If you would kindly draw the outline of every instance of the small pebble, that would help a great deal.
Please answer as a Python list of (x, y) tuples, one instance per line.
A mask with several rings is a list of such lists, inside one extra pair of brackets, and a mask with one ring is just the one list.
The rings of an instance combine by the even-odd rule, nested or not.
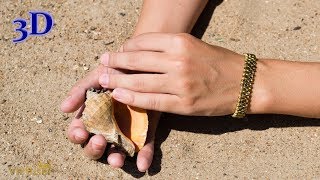
[(82, 68), (86, 71), (89, 70), (89, 67), (85, 66)]
[(97, 27), (90, 27), (90, 30), (93, 31), (97, 29)]
[(5, 36), (4, 35), (2, 39), (6, 41), (8, 41), (10, 38), (11, 37)]
[(2, 104), (6, 103), (7, 100), (3, 99), (4, 100), (1, 100), (0, 104)]
[(109, 45), (113, 44), (114, 42), (115, 41), (112, 41), (108, 42), (104, 42), (104, 45), (108, 46)]
[(120, 15), (124, 17), (124, 16), (127, 14), (122, 12), (118, 14), (120, 14)]
[(100, 32), (92, 31), (92, 33), (90, 37), (88, 38), (96, 40), (101, 40), (102, 38), (102, 33)]
[(31, 120), (34, 121), (38, 124), (41, 124), (43, 121), (41, 116), (36, 116), (38, 117), (35, 117)]
[(231, 41), (238, 42), (240, 41), (240, 39), (234, 38), (230, 38)]
[(223, 38), (219, 37), (214, 39), (218, 42), (224, 42)]
[(52, 132), (52, 129), (50, 128), (47, 129), (49, 130), (47, 131)]
[(74, 70), (77, 70), (79, 67), (79, 65), (75, 65), (71, 68)]
[(301, 28), (301, 26), (297, 26), (292, 29), (294, 30), (300, 30)]

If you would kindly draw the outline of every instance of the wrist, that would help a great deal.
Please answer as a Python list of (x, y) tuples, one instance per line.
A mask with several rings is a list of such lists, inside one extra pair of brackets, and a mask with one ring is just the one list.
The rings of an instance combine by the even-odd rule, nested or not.
[(307, 117), (319, 117), (320, 115), (319, 106), (320, 108), (320, 102), (315, 100), (320, 98), (318, 82), (319, 82), (318, 78), (320, 74), (320, 67), (319, 63), (312, 63), (275, 60), (261, 60), (258, 67), (256, 76), (257, 78), (253, 88), (252, 107), (251, 105), (250, 113), (255, 114), (262, 113), (283, 114)]
[(188, 31), (184, 30), (171, 29), (167, 27), (168, 28), (164, 27), (156, 27), (158, 28), (152, 27), (139, 27), (139, 25), (135, 28), (134, 32), (131, 37), (133, 37), (146, 33), (156, 32), (161, 33), (189, 33)]
[(270, 86), (273, 85), (267, 82), (269, 81), (265, 78), (269, 76), (271, 72), (272, 74), (271, 70), (269, 60), (263, 59), (259, 59), (257, 62), (257, 68), (255, 76), (255, 80), (253, 86), (253, 90), (252, 92), (250, 105), (248, 110), (248, 114), (263, 114), (270, 113), (270, 111), (273, 106), (273, 94), (271, 90), (274, 89)]

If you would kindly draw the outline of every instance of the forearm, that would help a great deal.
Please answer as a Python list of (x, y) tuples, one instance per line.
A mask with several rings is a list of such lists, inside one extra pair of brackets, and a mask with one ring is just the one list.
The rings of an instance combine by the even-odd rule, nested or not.
[(256, 76), (256, 82), (253, 88), (251, 113), (268, 113), (281, 114), (294, 115), (308, 117), (320, 118), (320, 63), (302, 62), (296, 62), (273, 60), (260, 60), (258, 64)]
[(191, 31), (195, 23), (205, 6), (208, 0), (161, 0), (144, 0), (143, 7), (133, 36), (135, 36), (143, 33), (152, 32), (157, 32), (184, 33), (182, 32), (188, 33)]

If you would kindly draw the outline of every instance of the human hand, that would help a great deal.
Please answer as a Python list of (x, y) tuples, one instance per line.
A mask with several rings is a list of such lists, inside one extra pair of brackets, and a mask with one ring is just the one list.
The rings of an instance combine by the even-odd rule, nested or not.
[(154, 110), (186, 115), (197, 115), (208, 116), (225, 115), (233, 113), (235, 108), (240, 90), (240, 85), (243, 68), (243, 56), (223, 48), (207, 44), (187, 34), (177, 34), (149, 33), (134, 37), (126, 42), (122, 47), (121, 52), (104, 54), (101, 59), (102, 64), (110, 68), (116, 68), (142, 72), (135, 74), (109, 74), (105, 73), (99, 77), (99, 81), (102, 87), (113, 89), (113, 97), (123, 103), (146, 109)]
[[(92, 88), (98, 89), (102, 87), (99, 84), (98, 79), (101, 74), (120, 74), (124, 72), (116, 69), (111, 68), (107, 68), (101, 65), (89, 73), (86, 77), (82, 79), (73, 87), (69, 93), (69, 97), (65, 99), (61, 106), (61, 110), (66, 113), (73, 112), (79, 110), (78, 114), (71, 123), (68, 128), (67, 135), (70, 141), (76, 144), (82, 144), (88, 141), (84, 148), (85, 155), (92, 159), (100, 159), (106, 150), (107, 142), (102, 135), (93, 135), (88, 142), (89, 135), (80, 119), (82, 111), (82, 107), (84, 103), (85, 99), (86, 90)], [(137, 166), (139, 171), (144, 172), (149, 168), (151, 164), (153, 159), (154, 149), (154, 138), (156, 129), (160, 114), (153, 112), (148, 112), (149, 116), (149, 127), (148, 134), (145, 146), (138, 152), (137, 161)], [(119, 168), (123, 166), (126, 157), (124, 153), (117, 149), (112, 145), (108, 152), (108, 156), (107, 161), (112, 167)]]

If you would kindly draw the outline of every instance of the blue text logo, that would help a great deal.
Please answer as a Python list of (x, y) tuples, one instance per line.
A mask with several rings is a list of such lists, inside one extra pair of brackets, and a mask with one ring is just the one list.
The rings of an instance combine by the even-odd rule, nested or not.
[[(54, 24), (52, 15), (51, 15), (47, 12), (35, 11), (31, 11), (30, 13), (29, 11), (30, 17), (30, 31), (29, 31), (26, 29), (27, 25), (27, 20), (19, 18), (14, 20), (13, 23), (13, 24), (17, 24), (20, 26), (14, 30), (19, 33), (20, 33), (20, 36), (13, 40), (14, 43), (18, 43), (23, 41), (27, 39), (30, 36), (39, 36), (44, 35), (50, 32)], [(43, 29), (39, 29), (38, 25), (39, 23), (39, 17), (43, 17), (45, 20), (45, 26)]]

